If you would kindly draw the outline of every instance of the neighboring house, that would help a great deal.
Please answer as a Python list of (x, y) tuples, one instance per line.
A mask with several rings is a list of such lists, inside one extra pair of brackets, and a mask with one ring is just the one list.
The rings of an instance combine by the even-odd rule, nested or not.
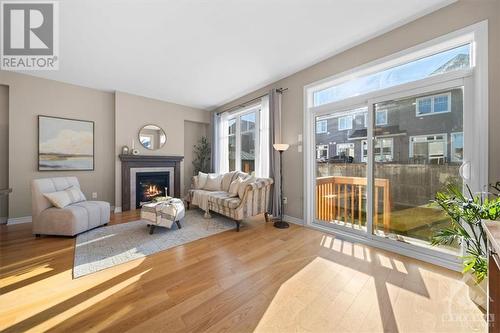
[[(461, 87), (448, 91), (444, 91), (430, 95), (385, 102), (375, 105), (374, 130), (377, 139), (374, 143), (374, 154), (376, 162), (395, 162), (405, 164), (430, 164), (461, 163), (463, 155), (463, 95)], [(322, 117), (317, 119), (316, 126), (316, 157), (319, 162), (336, 162), (359, 163), (367, 162), (367, 126), (368, 120), (366, 107), (354, 110)]]

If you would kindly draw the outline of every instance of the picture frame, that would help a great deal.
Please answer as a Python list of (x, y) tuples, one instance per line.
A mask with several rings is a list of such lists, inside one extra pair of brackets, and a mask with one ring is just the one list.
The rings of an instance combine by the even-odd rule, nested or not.
[(95, 125), (94, 121), (51, 116), (38, 115), (38, 171), (95, 171)]

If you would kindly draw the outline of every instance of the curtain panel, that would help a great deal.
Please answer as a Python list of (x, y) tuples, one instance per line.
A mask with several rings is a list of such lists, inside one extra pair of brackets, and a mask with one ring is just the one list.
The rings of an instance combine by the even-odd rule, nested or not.
[(276, 89), (272, 89), (269, 94), (269, 138), (270, 136), (269, 145), (269, 177), (274, 180), (271, 196), (271, 200), (269, 212), (273, 217), (277, 217), (281, 216), (281, 194), (279, 190), (281, 185), (280, 177), (279, 158), (279, 152), (273, 149), (273, 144), (278, 143), (282, 143), (281, 128), (281, 114), (282, 94)]

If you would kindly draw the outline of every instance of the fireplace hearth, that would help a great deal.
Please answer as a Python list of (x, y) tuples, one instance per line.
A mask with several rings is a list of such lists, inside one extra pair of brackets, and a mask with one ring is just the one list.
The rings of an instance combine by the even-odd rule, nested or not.
[(152, 201), (156, 197), (170, 195), (170, 172), (136, 172), (136, 199), (135, 204), (136, 208), (140, 208), (144, 204)]

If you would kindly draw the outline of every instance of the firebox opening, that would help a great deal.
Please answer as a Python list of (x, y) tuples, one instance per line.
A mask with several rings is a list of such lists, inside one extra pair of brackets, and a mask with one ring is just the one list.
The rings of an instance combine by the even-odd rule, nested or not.
[(169, 172), (140, 172), (136, 174), (136, 208), (140, 208), (144, 204), (152, 201), (156, 197), (170, 195)]

